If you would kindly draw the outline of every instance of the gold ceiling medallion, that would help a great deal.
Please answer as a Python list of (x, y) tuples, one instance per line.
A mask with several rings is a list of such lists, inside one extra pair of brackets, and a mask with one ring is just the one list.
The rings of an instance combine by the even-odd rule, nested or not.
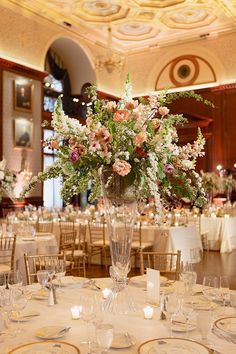
[(95, 67), (98, 71), (102, 71), (104, 69), (110, 74), (114, 72), (116, 70), (122, 71), (124, 69), (125, 65), (125, 58), (123, 55), (116, 53), (112, 50), (112, 33), (110, 25), (108, 28), (108, 38), (106, 54), (98, 56), (95, 63)]

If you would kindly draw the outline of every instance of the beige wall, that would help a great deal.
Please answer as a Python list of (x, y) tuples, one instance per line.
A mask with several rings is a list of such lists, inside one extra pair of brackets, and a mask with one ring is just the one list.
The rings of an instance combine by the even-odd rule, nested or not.
[[(235, 61), (236, 34), (232, 33), (227, 35), (207, 39), (203, 39), (186, 44), (149, 50), (145, 52), (136, 54), (132, 53), (126, 57), (126, 68), (122, 74), (118, 72), (112, 74), (112, 76), (105, 71), (97, 72), (95, 76), (99, 90), (120, 96), (122, 92), (124, 81), (127, 73), (130, 73), (133, 85), (134, 94), (137, 95), (149, 93), (154, 90), (156, 79), (160, 71), (167, 62), (181, 55), (195, 54), (204, 58), (214, 67), (216, 74), (218, 83), (234, 82), (236, 78), (236, 59)], [(0, 23), (0, 56), (39, 70), (44, 70), (44, 62), (46, 53), (51, 44), (59, 38), (71, 38), (85, 53), (90, 64), (90, 69), (93, 71), (95, 59), (98, 54), (104, 54), (104, 50), (95, 43), (93, 45), (84, 40), (82, 34), (80, 38), (72, 32), (61, 26), (60, 27), (41, 18), (28, 13), (19, 12), (19, 8), (12, 5), (10, 9), (0, 5), (1, 20)], [(89, 81), (84, 73), (88, 70), (88, 65), (77, 61), (73, 65), (73, 69), (78, 66), (78, 75), (72, 75), (71, 79), (72, 83), (73, 93), (79, 93), (83, 83)], [(167, 79), (165, 87), (169, 87), (169, 83)]]
[[(5, 71), (3, 73), (3, 115), (2, 119), (3, 129), (3, 155), (7, 161), (7, 167), (12, 170), (17, 172), (21, 170), (22, 156), (25, 152), (25, 168), (28, 169), (35, 175), (42, 170), (41, 155), (41, 121), (42, 103), (41, 82), (34, 80), (30, 80), (33, 85), (33, 109), (32, 113), (18, 111), (14, 110), (13, 97), (14, 80), (22, 79), (22, 77), (11, 72)], [(14, 146), (14, 120), (17, 118), (25, 118), (33, 122), (33, 140), (32, 149), (27, 149), (23, 153), (23, 149)], [(39, 184), (29, 196), (41, 196), (41, 188)]]

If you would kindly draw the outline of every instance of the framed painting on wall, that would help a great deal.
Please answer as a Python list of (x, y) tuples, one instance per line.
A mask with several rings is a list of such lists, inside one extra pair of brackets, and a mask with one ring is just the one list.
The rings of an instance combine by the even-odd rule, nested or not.
[(23, 81), (14, 80), (14, 95), (13, 99), (14, 105), (14, 110), (22, 111), (27, 112), (32, 112), (33, 110), (33, 86), (31, 82), (29, 81)]
[(14, 121), (14, 146), (20, 148), (32, 148), (33, 146), (33, 124), (30, 120), (23, 118), (16, 118)]

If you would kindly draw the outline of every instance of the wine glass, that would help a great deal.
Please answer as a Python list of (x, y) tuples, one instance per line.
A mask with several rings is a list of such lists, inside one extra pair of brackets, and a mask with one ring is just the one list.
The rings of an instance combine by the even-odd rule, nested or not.
[(94, 299), (92, 298), (87, 297), (82, 299), (82, 313), (81, 311), (82, 318), (87, 325), (87, 341), (83, 343), (89, 344), (88, 345), (88, 349), (90, 353), (91, 345), (91, 335), (90, 326), (95, 317), (94, 306)]
[(96, 334), (97, 342), (101, 351), (101, 353), (107, 353), (108, 349), (110, 348), (113, 340), (114, 329), (112, 324), (105, 323), (101, 323), (96, 325)]
[(50, 283), (51, 283), (54, 276), (55, 276), (56, 270), (56, 265), (53, 263), (48, 264), (45, 268), (47, 270)]
[(186, 294), (191, 294), (193, 286), (196, 284), (197, 278), (197, 274), (194, 270), (193, 272), (192, 264), (188, 262), (184, 263), (186, 264), (182, 264), (182, 270), (180, 276), (180, 280), (182, 280), (184, 284), (184, 290)]
[(46, 287), (47, 281), (48, 283), (49, 274), (47, 270), (40, 270), (38, 271), (37, 272), (37, 280), (40, 284), (41, 286), (41, 290), (43, 290), (44, 291)]
[(6, 289), (8, 289), (12, 287), (21, 287), (23, 284), (23, 279), (22, 274), (18, 268), (17, 270), (13, 271), (11, 271), (5, 274), (5, 281)]
[(170, 335), (172, 338), (172, 331), (173, 319), (172, 317), (179, 312), (180, 306), (180, 302), (179, 298), (176, 293), (172, 293), (170, 294), (163, 294), (162, 299), (161, 308), (162, 312), (166, 315), (167, 320), (171, 321), (170, 322)]

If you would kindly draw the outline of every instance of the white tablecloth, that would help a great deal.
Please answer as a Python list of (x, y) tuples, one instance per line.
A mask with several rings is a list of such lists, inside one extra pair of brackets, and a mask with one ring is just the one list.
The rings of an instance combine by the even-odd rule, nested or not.
[[(80, 343), (87, 339), (87, 328), (86, 324), (82, 319), (76, 320), (72, 320), (70, 310), (72, 306), (81, 304), (81, 299), (85, 297), (92, 297), (96, 295), (97, 302), (102, 301), (102, 296), (101, 292), (90, 288), (80, 288), (75, 286), (73, 287), (64, 287), (61, 292), (57, 291), (58, 295), (58, 304), (49, 307), (47, 300), (38, 300), (34, 299), (30, 300), (26, 307), (25, 312), (39, 311), (40, 315), (32, 318), (25, 322), (20, 322), (20, 327), (23, 331), (15, 337), (0, 335), (0, 353), (4, 354), (8, 353), (10, 349), (23, 344), (36, 341), (41, 341), (34, 335), (39, 328), (46, 326), (69, 326), (72, 328), (63, 337), (57, 340), (70, 343), (80, 348), (82, 354), (88, 353), (87, 346)], [(146, 292), (140, 287), (129, 285), (130, 295), (134, 297), (137, 308), (137, 312), (127, 315), (123, 315), (104, 313), (103, 322), (113, 323), (115, 332), (126, 332), (135, 337), (136, 344), (126, 349), (119, 350), (120, 353), (137, 353), (138, 346), (145, 341), (156, 338), (163, 338), (169, 336), (169, 330), (166, 321), (160, 321), (160, 310), (157, 306), (154, 310), (154, 318), (146, 321), (143, 317), (143, 307), (146, 306)], [(217, 337), (212, 332), (209, 336), (209, 342), (213, 345), (222, 353), (235, 354), (236, 350), (236, 345), (235, 345)], [(188, 333), (187, 337), (196, 340), (200, 339), (199, 331), (196, 329)], [(103, 287), (111, 287), (110, 279), (98, 280), (97, 283)], [(182, 333), (174, 332), (174, 336), (186, 338), (186, 333)], [(12, 331), (17, 328), (17, 322), (11, 322)], [(118, 349), (110, 349), (108, 353), (118, 353)], [(95, 332), (91, 327), (90, 331), (91, 337)], [(34, 288), (39, 289), (38, 283)], [(176, 354), (182, 354), (178, 350)]]
[(207, 236), (208, 243), (211, 250), (220, 250), (220, 252), (231, 252), (236, 246), (236, 217), (206, 217), (202, 215), (201, 218), (201, 233), (208, 233)]
[(34, 240), (22, 240), (21, 238), (17, 238), (15, 252), (15, 267), (21, 271), (23, 278), (24, 284), (26, 281), (25, 267), (24, 260), (24, 253), (27, 253), (28, 255), (45, 254), (54, 254), (58, 253), (58, 247), (57, 242), (54, 235), (52, 234), (47, 233), (47, 234), (34, 237)]
[(162, 227), (154, 226), (143, 226), (142, 230), (143, 240), (153, 241), (154, 245), (154, 250), (161, 252), (174, 252), (181, 249), (181, 259), (185, 262), (191, 260), (190, 253), (190, 249), (202, 249), (201, 239), (195, 224), (185, 226), (166, 226)]

